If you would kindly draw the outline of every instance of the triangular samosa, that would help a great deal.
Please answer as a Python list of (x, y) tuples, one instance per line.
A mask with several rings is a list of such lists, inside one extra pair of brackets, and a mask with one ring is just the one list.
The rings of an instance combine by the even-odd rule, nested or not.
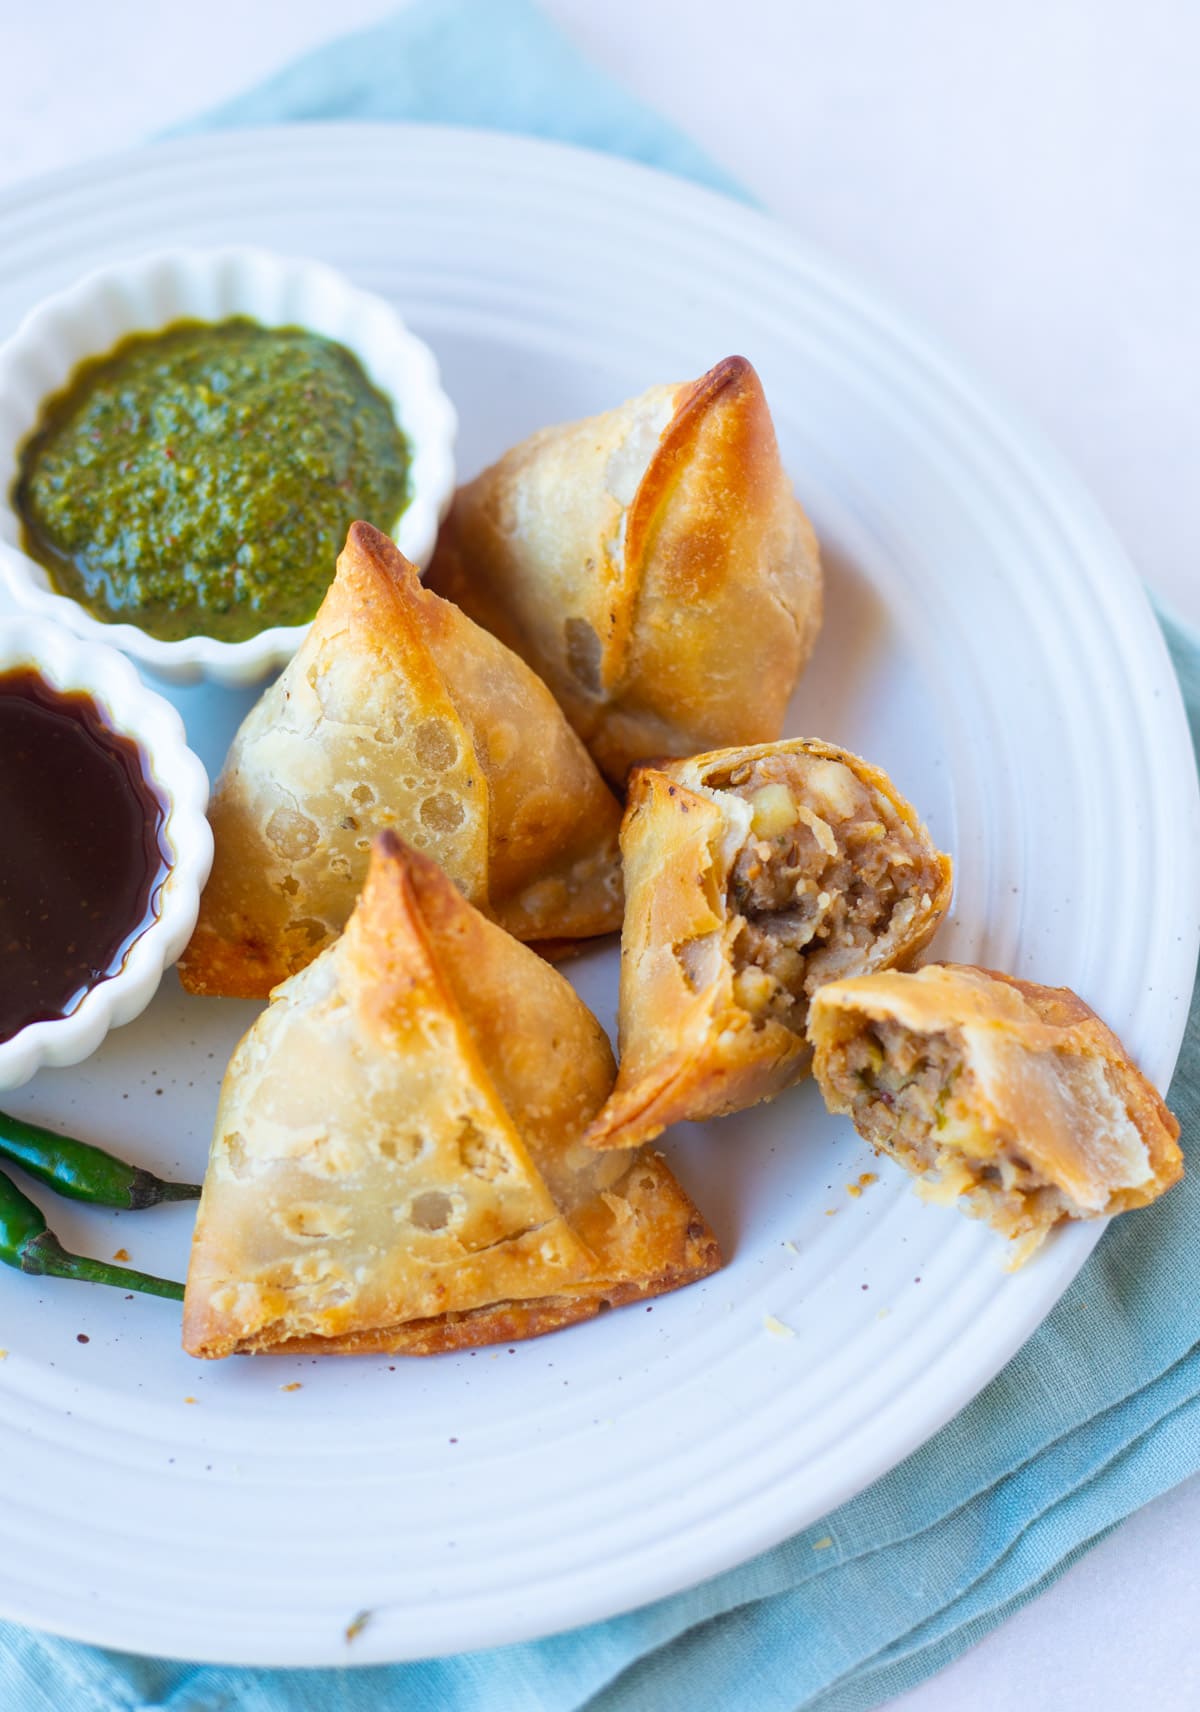
[(812, 1055), (804, 1031), (811, 997), (827, 980), (906, 963), (927, 943), (950, 902), (952, 866), (883, 771), (834, 746), (809, 739), (791, 739), (636, 769), (621, 834), (626, 886), (619, 1009), (621, 1068), (613, 1094), (588, 1133), (594, 1147), (628, 1147), (651, 1139), (673, 1122), (721, 1116), (772, 1097), (808, 1073)]
[(657, 1154), (599, 1155), (579, 1139), (611, 1087), (615, 1067), (604, 1032), (558, 971), (472, 908), (435, 864), (386, 833), (376, 842), (363, 895), (341, 938), (279, 989), (237, 1049), (226, 1074), (193, 1245), (184, 1312), (184, 1348), (200, 1357), (277, 1350), (428, 1353), (536, 1335), (701, 1278), (721, 1263), (712, 1233)]
[(931, 964), (910, 975), (892, 971), (832, 982), (815, 995), (808, 1023), (816, 1076), (829, 1110), (848, 1114), (863, 1137), (921, 1179), (925, 1198), (958, 1205), (1014, 1241), (1013, 1263), (1024, 1261), (1059, 1221), (1103, 1217), (1148, 1204), (1183, 1176), (1178, 1123), (1112, 1032), (1077, 994), (966, 965)]
[(429, 582), (524, 657), (548, 684), (607, 777), (620, 786), (632, 762), (778, 738), (789, 696), (813, 646), (821, 618), (821, 571), (816, 539), (782, 466), (771, 416), (759, 378), (745, 358), (729, 357), (692, 384), (657, 386), (607, 414), (536, 432), (459, 491), (441, 532)]
[(619, 806), (544, 685), (519, 658), (449, 603), (422, 587), (417, 572), (385, 536), (362, 522), (353, 524), (323, 605), (297, 655), (251, 710), (234, 740), (209, 808), (216, 852), (196, 931), (179, 968), (189, 992), (264, 998), (275, 984), (304, 967), (345, 926), (363, 881), (373, 834), (390, 828), (436, 859), (469, 899), (522, 940), (570, 940), (612, 931), (620, 925)]

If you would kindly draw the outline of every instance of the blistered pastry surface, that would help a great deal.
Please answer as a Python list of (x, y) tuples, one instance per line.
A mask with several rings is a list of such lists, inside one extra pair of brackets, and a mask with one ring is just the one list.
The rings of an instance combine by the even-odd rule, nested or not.
[(416, 574), (379, 532), (355, 524), (339, 563), (338, 574), (302, 648), (250, 712), (236, 737), (209, 806), (216, 853), (195, 936), (180, 965), (184, 984), (194, 991), (254, 997), (305, 966), (344, 927), (365, 877), (372, 836), (391, 828), (436, 860), (469, 898), (525, 938), (586, 935), (612, 930), (620, 922), (619, 807), (550, 696), (522, 661), (459, 612), (420, 587)]
[(788, 698), (813, 645), (821, 620), (821, 570), (816, 541), (781, 464), (771, 417), (758, 377), (744, 358), (728, 358), (692, 384), (655, 388), (611, 412), (534, 434), (459, 492), (431, 568), (430, 581), (526, 658), (548, 684), (608, 777), (619, 785), (631, 764), (653, 756), (689, 754), (721, 744), (775, 739)]
[(446, 1327), (446, 1344), (500, 1325), (504, 1304), (566, 1302), (574, 1319), (610, 1302), (673, 1287), (719, 1264), (712, 1235), (657, 1156), (601, 1158), (578, 1139), (611, 1085), (614, 1064), (603, 1033), (561, 975), (471, 908), (435, 865), (398, 844), (375, 855), (364, 897), (340, 940), (281, 988), (233, 1056), (223, 1088), (194, 1245), (185, 1308), (185, 1345), (195, 1354), (216, 1355), (316, 1338), (328, 1349), (389, 1337), (388, 1347), (432, 1347), (434, 1320)]

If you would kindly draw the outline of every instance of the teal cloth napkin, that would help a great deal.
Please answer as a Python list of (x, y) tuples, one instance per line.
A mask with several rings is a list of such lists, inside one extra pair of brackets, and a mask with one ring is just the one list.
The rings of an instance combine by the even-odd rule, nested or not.
[[(1034, 1597), (1131, 1512), (1200, 1468), (1200, 1184), (1199, 1171), (1158, 1205), (1115, 1223), (1057, 1309), (999, 1377), (944, 1430), (893, 1473), (798, 1537), (701, 1587), (616, 1619), (536, 1643), (411, 1665), (336, 1671), (248, 1671), (147, 1659), (75, 1645), (0, 1624), (0, 1705), (35, 1712), (442, 1712), (664, 1712), (694, 1708), (861, 1712), (918, 1683)], [(607, 148), (726, 189), (737, 188), (684, 139), (589, 66), (525, 0), (423, 0), (384, 24), (321, 50), (199, 123), (212, 126), (311, 118), (437, 119), (514, 130)], [(1200, 999), (1194, 996), (1185, 1045), (1170, 1097), (1189, 1140), (1200, 1117)], [(1196, 740), (1200, 747), (1200, 639), (1163, 620)]]

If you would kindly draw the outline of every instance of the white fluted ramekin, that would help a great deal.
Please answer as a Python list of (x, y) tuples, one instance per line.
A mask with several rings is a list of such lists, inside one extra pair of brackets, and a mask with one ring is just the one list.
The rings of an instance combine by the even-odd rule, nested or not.
[(114, 730), (136, 741), (145, 755), (153, 783), (166, 808), (163, 837), (167, 850), (167, 872), (159, 895), (157, 916), (131, 945), (119, 971), (94, 985), (69, 1016), (30, 1024), (0, 1045), (0, 1090), (24, 1084), (42, 1065), (65, 1066), (89, 1057), (111, 1028), (129, 1021), (143, 1011), (160, 984), (165, 969), (178, 958), (192, 934), (212, 859), (212, 834), (205, 814), (210, 786), (199, 758), (187, 747), (182, 718), (168, 702), (144, 686), (132, 664), (113, 648), (81, 640), (46, 620), (19, 616), (0, 619), (0, 672), (31, 666), (55, 690), (88, 692)]
[(48, 573), (21, 549), (21, 527), (12, 496), (21, 447), (37, 423), (43, 402), (64, 387), (81, 361), (105, 354), (129, 334), (155, 331), (183, 318), (214, 322), (243, 315), (266, 326), (301, 326), (351, 349), (374, 385), (387, 396), (410, 446), (409, 504), (390, 530), (403, 554), (424, 570), (454, 491), (456, 412), (441, 387), (436, 360), (384, 299), (354, 287), (340, 273), (324, 264), (242, 247), (219, 250), (175, 249), (98, 270), (34, 308), (0, 349), (0, 578), (21, 608), (64, 624), (78, 636), (114, 645), (168, 681), (184, 683), (206, 678), (227, 685), (250, 685), (284, 664), (298, 648), (308, 626), (275, 626), (237, 643), (199, 635), (171, 642), (156, 638), (131, 623), (104, 623), (76, 601), (53, 590)]

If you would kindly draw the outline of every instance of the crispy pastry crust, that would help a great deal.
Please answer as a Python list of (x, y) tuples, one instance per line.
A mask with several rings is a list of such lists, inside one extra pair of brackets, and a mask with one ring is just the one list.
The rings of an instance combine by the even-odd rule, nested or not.
[(657, 1153), (602, 1159), (578, 1140), (613, 1083), (612, 1054), (600, 1026), (553, 968), (471, 908), (436, 865), (386, 833), (377, 843), (363, 897), (341, 939), (281, 988), (240, 1045), (225, 1077), (192, 1251), (184, 1309), (184, 1348), (204, 1357), (282, 1350), (429, 1353), (538, 1334), (700, 1278), (721, 1265), (716, 1239)]
[[(1119, 1039), (1072, 990), (1041, 985), (971, 965), (931, 964), (910, 975), (891, 971), (833, 983), (818, 992), (810, 1012), (809, 1035), (815, 1049), (814, 1070), (829, 1109), (856, 1117), (856, 1087), (845, 1071), (845, 1051), (873, 1024), (897, 1024), (918, 1040), (948, 1042), (959, 1070), (951, 1087), (966, 1104), (977, 1158), (993, 1162), (1017, 1154), (1023, 1171), (1053, 1193), (1028, 1196), (1029, 1206), (1016, 1209), (999, 1180), (970, 1186), (963, 1201), (967, 1209), (1026, 1241), (1028, 1253), (1050, 1225), (1065, 1217), (1103, 1217), (1149, 1203), (1183, 1176), (1178, 1122), (1129, 1056)], [(868, 1137), (914, 1171), (919, 1171), (906, 1134), (895, 1148), (873, 1133)]]
[(619, 806), (545, 687), (519, 658), (452, 606), (422, 587), (415, 570), (380, 531), (358, 522), (352, 526), (331, 587), (299, 653), (246, 717), (231, 748), (209, 808), (216, 853), (195, 933), (179, 967), (190, 992), (257, 998), (303, 967), (344, 927), (365, 876), (372, 833), (391, 826), (434, 856), (473, 902), (522, 939), (573, 939), (613, 931), (620, 923)]
[(729, 357), (690, 385), (657, 387), (605, 415), (535, 433), (459, 491), (440, 538), (429, 581), (527, 660), (552, 690), (609, 780), (620, 786), (632, 762), (777, 738), (789, 696), (812, 648), (821, 622), (822, 584), (818, 545), (780, 462), (773, 424), (759, 378), (745, 358)]
[(859, 784), (887, 805), (926, 889), (903, 928), (879, 936), (861, 962), (866, 968), (908, 963), (928, 942), (948, 905), (953, 881), (950, 859), (936, 850), (915, 812), (881, 770), (827, 743), (796, 738), (775, 744), (742, 747), (634, 770), (621, 835), (626, 891), (619, 1006), (621, 1067), (613, 1093), (587, 1133), (588, 1144), (598, 1148), (634, 1146), (651, 1139), (672, 1123), (720, 1116), (773, 1097), (809, 1072), (811, 1053), (802, 1029), (749, 1009), (738, 997), (735, 950), (743, 920), (730, 897), (730, 879), (748, 820), (745, 803), (711, 784), (746, 764), (797, 755), (847, 768)]
[(298, 1338), (268, 1349), (247, 1349), (241, 1353), (434, 1355), (496, 1344), (508, 1344), (538, 1337), (596, 1317), (603, 1312), (676, 1289), (718, 1268), (719, 1262), (711, 1238), (704, 1234), (693, 1244), (688, 1263), (672, 1271), (666, 1270), (647, 1284), (627, 1284), (599, 1287), (584, 1297), (549, 1297), (527, 1302), (508, 1302), (458, 1315), (448, 1315), (344, 1336), (334, 1341), (318, 1338)]

